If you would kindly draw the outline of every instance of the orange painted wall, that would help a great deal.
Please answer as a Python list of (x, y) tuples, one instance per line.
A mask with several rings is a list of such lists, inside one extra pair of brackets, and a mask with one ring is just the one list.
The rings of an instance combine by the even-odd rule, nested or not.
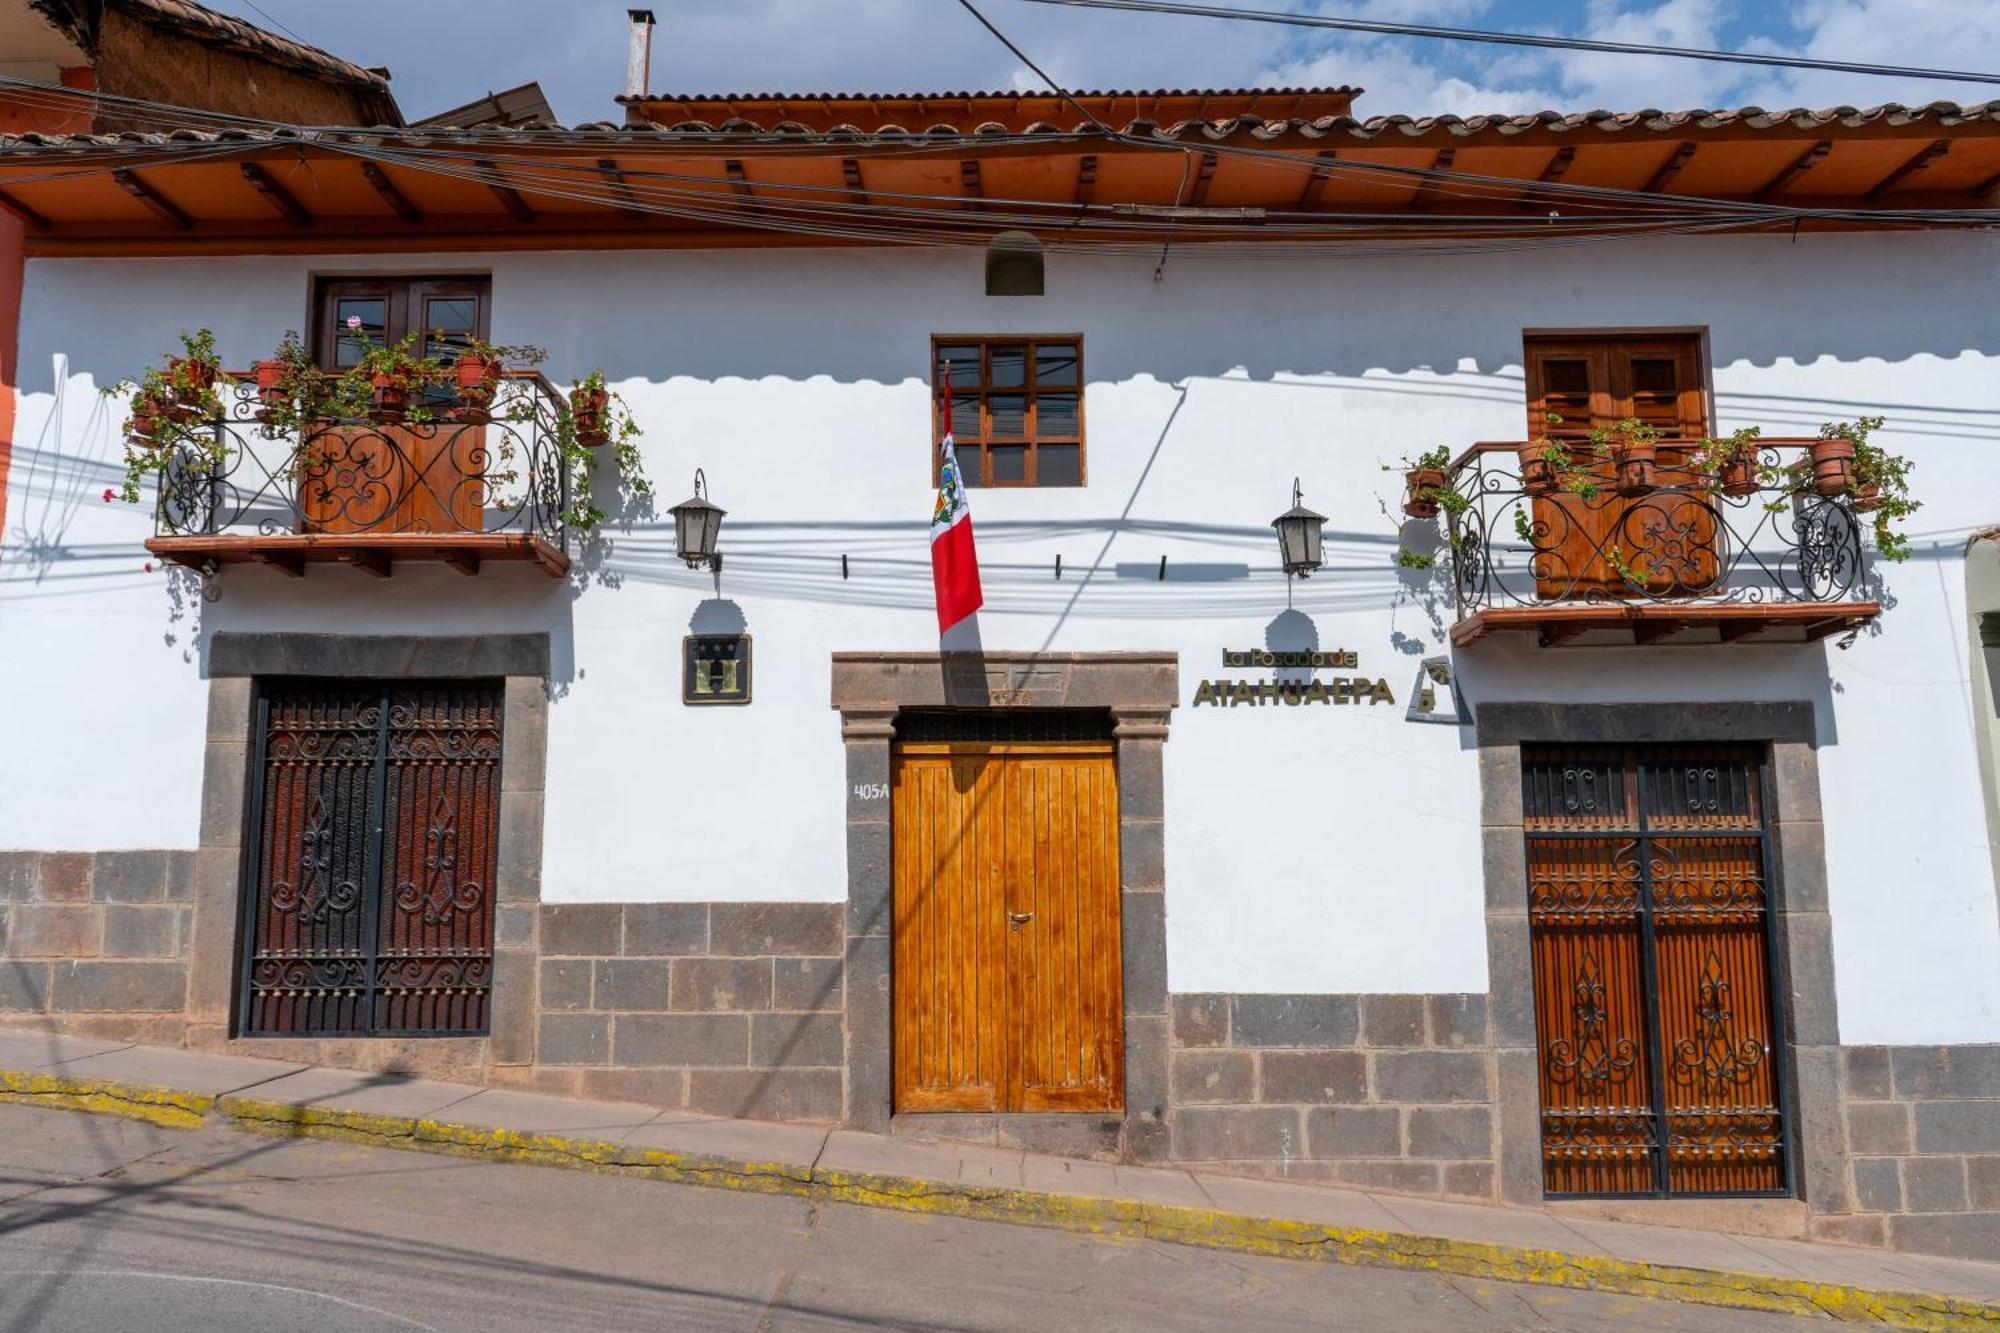
[[(5, 539), (7, 512), (7, 491), (14, 442), (20, 310), (24, 283), (23, 224), (13, 215), (0, 210), (0, 541)], [(68, 110), (0, 101), (0, 132), (12, 134), (33, 131), (49, 133), (89, 132), (93, 115), (89, 103), (80, 103), (76, 109)], [(65, 86), (87, 90), (96, 87), (94, 73), (88, 66), (63, 69), (60, 79)]]

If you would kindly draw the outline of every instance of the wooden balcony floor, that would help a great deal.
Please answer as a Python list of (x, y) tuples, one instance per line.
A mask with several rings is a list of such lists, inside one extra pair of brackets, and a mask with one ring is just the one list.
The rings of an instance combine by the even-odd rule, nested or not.
[(329, 533), (264, 535), (243, 533), (150, 538), (144, 545), (156, 556), (194, 569), (244, 563), (268, 565), (294, 577), (302, 577), (309, 564), (346, 564), (378, 577), (389, 577), (399, 561), (439, 562), (470, 576), (488, 561), (533, 562), (551, 577), (562, 578), (570, 567), (569, 557), (541, 536), (530, 533), (444, 533)]
[(1453, 643), (1463, 647), (1497, 632), (1534, 633), (1542, 646), (1670, 643), (1807, 642), (1860, 627), (1881, 615), (1881, 603), (1870, 601), (1760, 605), (1735, 603), (1548, 604), (1483, 609), (1457, 622), (1450, 630)]

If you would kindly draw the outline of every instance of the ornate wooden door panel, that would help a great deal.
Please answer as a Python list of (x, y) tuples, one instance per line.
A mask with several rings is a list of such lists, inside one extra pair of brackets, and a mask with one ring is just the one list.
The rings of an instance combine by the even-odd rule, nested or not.
[(1112, 1110), (1123, 1105), (1122, 974), (1115, 767), (1109, 743), (926, 742), (898, 744), (892, 784), (894, 855), (893, 953), (895, 1102), (898, 1111)]
[(1523, 753), (1524, 801), (1542, 1110), (1545, 1187), (1550, 1194), (1780, 1194), (1788, 1188), (1787, 1137), (1782, 1109), (1782, 1035), (1774, 1005), (1763, 774), (1760, 756), (1748, 748), (1529, 748)]
[[(1712, 587), (1721, 566), (1717, 540), (1727, 527), (1718, 525), (1709, 492), (1686, 489), (1694, 482), (1685, 448), (1663, 447), (1658, 452), (1657, 480), (1661, 489), (1643, 498), (1623, 499), (1614, 494), (1608, 469), (1593, 472), (1602, 490), (1590, 499), (1563, 491), (1533, 500), (1536, 589), (1542, 599), (1634, 598), (1642, 594), (1617, 569), (1611, 553), (1644, 578), (1646, 594), (1694, 596)], [(1699, 439), (1707, 434), (1709, 417), (1697, 339), (1690, 336), (1563, 338), (1534, 337), (1527, 341), (1525, 363), (1529, 408), (1528, 439), (1553, 438), (1581, 464), (1591, 458), (1590, 432), (1635, 417), (1669, 439)]]
[(250, 829), (252, 890), (246, 899), (240, 1029), (244, 1035), (426, 1034), (485, 1032), (491, 967), (502, 699), (497, 685), (416, 685), (387, 688), (370, 684), (286, 682), (265, 685), (259, 704), (258, 791)]

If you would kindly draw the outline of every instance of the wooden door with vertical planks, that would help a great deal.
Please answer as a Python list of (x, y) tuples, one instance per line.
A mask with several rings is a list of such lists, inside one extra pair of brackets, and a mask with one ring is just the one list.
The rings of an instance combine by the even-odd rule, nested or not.
[(939, 742), (899, 743), (892, 776), (894, 1065), (897, 1111), (1103, 1111), (1123, 1106), (1123, 1020), (1115, 760), (1110, 742)]
[(1780, 1022), (1773, 1002), (1767, 832), (1761, 755), (1751, 747), (1529, 747), (1523, 754), (1525, 835), (1541, 1093), (1544, 1184), (1550, 1195), (1754, 1195), (1783, 1193), (1788, 1184)]
[[(1662, 489), (1647, 497), (1626, 499), (1614, 495), (1609, 467), (1591, 469), (1601, 491), (1588, 499), (1565, 491), (1532, 500), (1538, 597), (1547, 600), (1699, 594), (1718, 578), (1717, 529), (1706, 492), (1687, 489), (1693, 479), (1686, 447), (1662, 446), (1658, 452), (1657, 481)], [(1707, 435), (1709, 415), (1697, 338), (1689, 335), (1558, 338), (1535, 336), (1527, 339), (1525, 361), (1530, 439), (1549, 438), (1561, 443), (1581, 466), (1592, 458), (1591, 432), (1634, 418), (1655, 429), (1663, 439), (1694, 440)], [(1622, 576), (1612, 558), (1613, 553), (1644, 580), (1644, 593)]]

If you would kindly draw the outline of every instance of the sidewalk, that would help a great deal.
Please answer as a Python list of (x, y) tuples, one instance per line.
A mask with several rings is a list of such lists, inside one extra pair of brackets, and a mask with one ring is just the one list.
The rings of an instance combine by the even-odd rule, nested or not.
[(175, 1128), (222, 1122), (261, 1132), (343, 1138), (390, 1146), (602, 1171), (891, 1209), (966, 1216), (1298, 1258), (1408, 1268), (1919, 1329), (2000, 1328), (2000, 1265), (1664, 1227), (1554, 1217), (1540, 1210), (1478, 1205), (1043, 1156), (979, 1146), (920, 1143), (841, 1130), (704, 1117), (636, 1106), (29, 1032), (0, 1031), (0, 1100), (124, 1115)]

